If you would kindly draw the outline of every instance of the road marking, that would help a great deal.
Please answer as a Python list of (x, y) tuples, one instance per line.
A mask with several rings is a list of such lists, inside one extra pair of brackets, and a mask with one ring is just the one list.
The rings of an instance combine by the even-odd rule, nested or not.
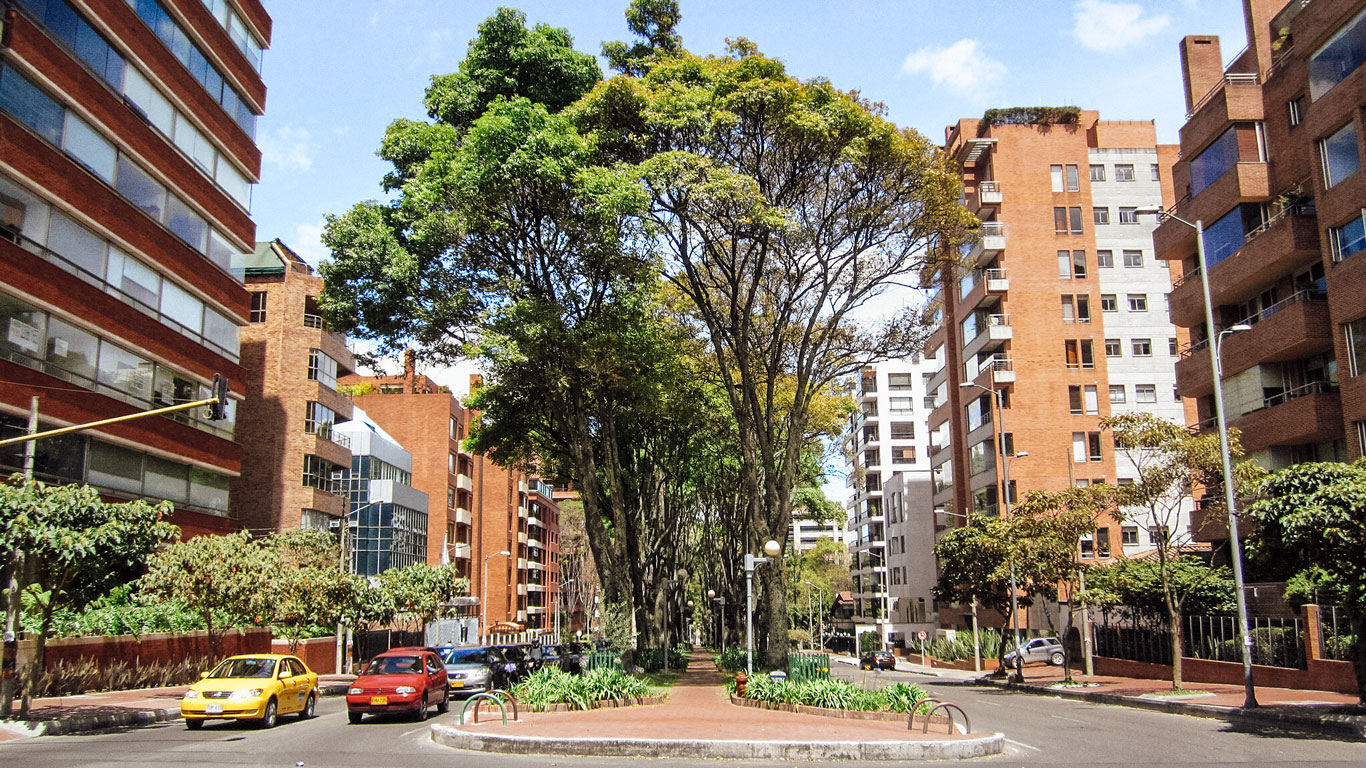
[(1012, 739), (1007, 738), (1003, 740), (1010, 744), (1029, 749), (1037, 752), (1041, 752), (1042, 750), (1038, 748), (1016, 741)]
[(423, 726), (406, 732), (402, 734), (400, 738), (405, 738), (414, 734), (424, 731), (429, 730), (429, 726)]
[(1055, 718), (1083, 724), (1087, 724), (1087, 721), (1056, 715), (1049, 715)]

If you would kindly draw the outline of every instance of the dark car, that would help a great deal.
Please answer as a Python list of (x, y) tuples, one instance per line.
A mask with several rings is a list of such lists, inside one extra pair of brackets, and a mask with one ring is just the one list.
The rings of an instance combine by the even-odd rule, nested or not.
[(560, 667), (563, 671), (573, 674), (580, 674), (587, 671), (592, 651), (592, 647), (589, 643), (575, 642), (560, 646)]
[(563, 668), (564, 655), (563, 646), (555, 645), (537, 645), (530, 648), (530, 654), (538, 669), (548, 667)]
[(448, 674), (450, 694), (474, 693), (507, 688), (510, 684), (509, 663), (498, 648), (490, 646), (465, 646), (438, 649), (444, 666)]
[(407, 713), (417, 720), (425, 720), (429, 706), (436, 705), (441, 713), (447, 712), (449, 707), (448, 675), (437, 653), (432, 648), (395, 648), (375, 656), (348, 689), (346, 698), (349, 722), (360, 723), (365, 714)]
[(863, 654), (860, 658), (860, 668), (866, 670), (878, 669), (885, 670), (895, 670), (895, 659), (892, 653), (888, 651), (874, 651), (872, 652)]
[(534, 673), (539, 667), (532, 658), (528, 646), (518, 645), (505, 645), (496, 647), (514, 668), (511, 672), (512, 683), (519, 682)]

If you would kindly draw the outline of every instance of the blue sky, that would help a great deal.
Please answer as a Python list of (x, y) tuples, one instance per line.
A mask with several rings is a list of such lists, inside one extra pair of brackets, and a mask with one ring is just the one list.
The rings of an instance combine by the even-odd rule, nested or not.
[[(1220, 34), (1226, 61), (1245, 45), (1241, 0), (1169, 0), (1135, 3), (1094, 0), (961, 0), (957, 2), (832, 0), (682, 0), (684, 44), (697, 53), (720, 53), (728, 36), (746, 36), (800, 77), (822, 77), (886, 105), (891, 119), (942, 142), (944, 126), (961, 117), (979, 117), (987, 107), (1074, 104), (1114, 119), (1156, 119), (1160, 140), (1174, 142), (1184, 115), (1177, 43), (1186, 34)], [(478, 22), (490, 15), (498, 3), (463, 0), (266, 0), (275, 28), (263, 71), (269, 91), (257, 138), (264, 154), (263, 177), (252, 198), (258, 239), (280, 238), (314, 262), (325, 253), (317, 240), (325, 213), (341, 213), (356, 201), (377, 197), (384, 166), (374, 155), (386, 125), (396, 117), (422, 118), (421, 96), (431, 74), (455, 71)], [(579, 50), (596, 53), (602, 40), (628, 39), (623, 13), (627, 0), (508, 2), (526, 12), (529, 20), (569, 28)]]

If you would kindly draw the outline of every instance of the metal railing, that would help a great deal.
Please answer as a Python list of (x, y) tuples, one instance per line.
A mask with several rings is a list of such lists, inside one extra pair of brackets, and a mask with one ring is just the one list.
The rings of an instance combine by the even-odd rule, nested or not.
[(1004, 224), (1000, 222), (984, 222), (979, 231), (980, 236), (984, 238), (987, 237), (998, 236), (1002, 237), (1005, 235)]
[(1238, 320), (1235, 325), (1241, 324), (1254, 325), (1260, 321), (1268, 318), (1285, 308), (1294, 304), (1304, 303), (1317, 300), (1326, 300), (1326, 293), (1315, 289), (1304, 289), (1259, 311)]
[(320, 329), (324, 328), (322, 317), (320, 315), (309, 313), (304, 313), (303, 318), (303, 324), (307, 327)]
[(988, 327), (1008, 327), (1011, 325), (1010, 320), (1010, 316), (1007, 312), (1006, 314), (993, 314), (988, 316)]
[(1263, 407), (1268, 408), (1283, 404), (1292, 400), (1312, 395), (1332, 392), (1337, 390), (1337, 385), (1327, 381), (1313, 381), (1265, 398), (1263, 402)]
[[(1095, 653), (1102, 656), (1156, 664), (1171, 665), (1171, 638), (1164, 623), (1135, 621), (1131, 618), (1112, 624), (1108, 618), (1106, 625), (1094, 627)], [(1182, 657), (1237, 663), (1242, 661), (1241, 633), (1236, 616), (1212, 615), (1183, 616)], [(1250, 631), (1253, 638), (1253, 662), (1258, 665), (1302, 669), (1306, 667), (1302, 621), (1297, 618), (1271, 618), (1249, 617)]]
[(1219, 93), (1229, 86), (1256, 86), (1261, 82), (1258, 73), (1226, 73), (1215, 86), (1196, 102), (1186, 116), (1187, 121), (1192, 119), (1199, 110)]
[(1007, 280), (1007, 270), (1003, 268), (995, 268), (983, 270), (985, 279), (988, 281), (995, 280)]
[(1352, 656), (1351, 652), (1354, 639), (1345, 613), (1338, 606), (1326, 605), (1319, 608), (1320, 652), (1322, 658), (1343, 661), (1350, 661)]
[(993, 192), (997, 193), (1001, 192), (999, 182), (995, 181), (980, 181), (977, 186), (979, 192)]

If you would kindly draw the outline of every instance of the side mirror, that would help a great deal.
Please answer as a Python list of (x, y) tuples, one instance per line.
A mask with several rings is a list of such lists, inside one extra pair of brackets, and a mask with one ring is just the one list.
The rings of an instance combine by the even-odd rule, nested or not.
[(208, 677), (210, 673), (207, 671), (202, 671), (199, 675), (199, 679), (204, 679)]

